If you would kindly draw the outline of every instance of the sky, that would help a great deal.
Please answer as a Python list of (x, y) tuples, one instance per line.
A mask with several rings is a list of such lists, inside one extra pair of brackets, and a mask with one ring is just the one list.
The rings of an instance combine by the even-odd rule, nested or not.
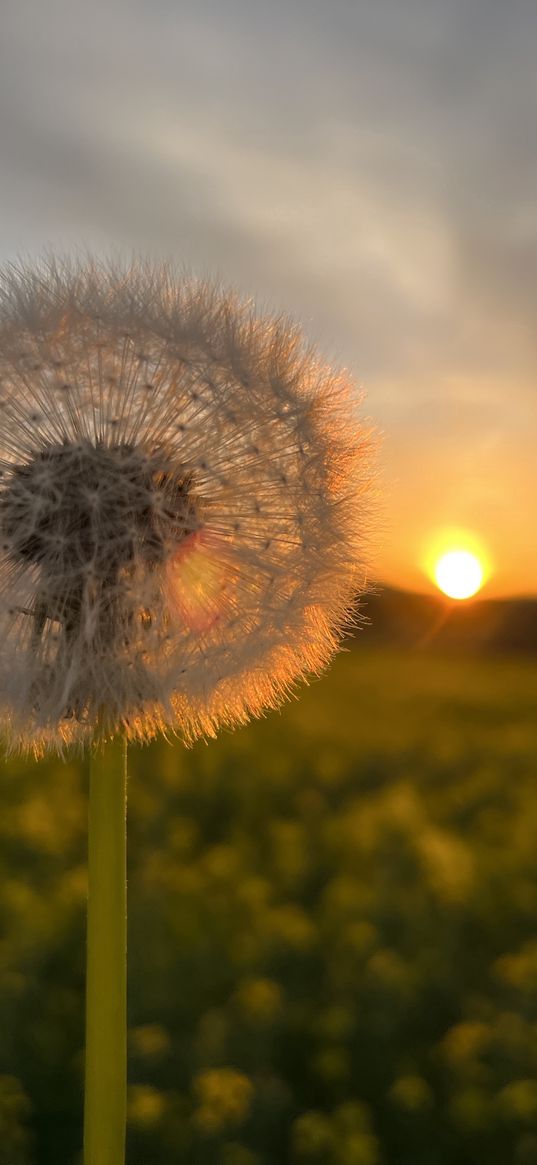
[(329, 360), (347, 369), (366, 394), (364, 411), (382, 435), (378, 482), (381, 509), (373, 556), (373, 576), (396, 585), (427, 590), (426, 566), (434, 544), (470, 537), (486, 558), (488, 595), (537, 594), (536, 496), (537, 492), (537, 116), (537, 5), (531, 0), (194, 0), (3, 0), (0, 57), (0, 260), (38, 258), (44, 249), (171, 258), (197, 275), (216, 275), (268, 309), (290, 313)]

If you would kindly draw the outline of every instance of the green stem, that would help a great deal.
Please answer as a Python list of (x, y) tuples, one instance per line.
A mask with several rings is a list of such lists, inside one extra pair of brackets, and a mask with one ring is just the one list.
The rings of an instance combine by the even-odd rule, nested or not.
[(127, 748), (125, 739), (119, 736), (109, 743), (94, 747), (90, 764), (88, 867), (88, 890), (84, 1154), (84, 1165), (123, 1165), (125, 1150), (126, 1099), (126, 800)]

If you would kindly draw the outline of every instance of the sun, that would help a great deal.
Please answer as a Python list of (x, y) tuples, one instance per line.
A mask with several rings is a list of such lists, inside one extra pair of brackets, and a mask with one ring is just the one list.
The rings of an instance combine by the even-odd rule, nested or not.
[(434, 570), (434, 575), (437, 585), (448, 597), (458, 600), (463, 600), (471, 597), (479, 591), (484, 581), (484, 569), (477, 556), (467, 550), (455, 549), (444, 554), (437, 560)]

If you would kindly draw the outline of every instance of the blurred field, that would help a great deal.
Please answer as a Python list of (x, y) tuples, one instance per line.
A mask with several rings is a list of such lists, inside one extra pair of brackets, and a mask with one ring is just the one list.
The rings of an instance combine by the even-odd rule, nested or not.
[[(367, 648), (367, 630), (358, 645), (284, 712), (191, 753), (163, 744), (132, 752), (129, 813), (130, 975), (130, 1082), (129, 1165), (480, 1165), (534, 1165), (537, 1157), (537, 660), (473, 658)], [(80, 1145), (83, 1018), (86, 775), (76, 764), (16, 762), (5, 765), (0, 782), (0, 1165), (75, 1165)]]

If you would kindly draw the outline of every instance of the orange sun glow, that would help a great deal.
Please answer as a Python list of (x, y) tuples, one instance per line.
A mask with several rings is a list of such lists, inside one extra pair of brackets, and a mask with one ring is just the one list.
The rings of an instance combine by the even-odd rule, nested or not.
[(477, 593), (483, 585), (484, 577), (484, 570), (479, 558), (468, 550), (454, 549), (445, 553), (437, 560), (434, 570), (434, 577), (437, 585), (448, 597), (458, 600), (463, 600), (471, 597)]

